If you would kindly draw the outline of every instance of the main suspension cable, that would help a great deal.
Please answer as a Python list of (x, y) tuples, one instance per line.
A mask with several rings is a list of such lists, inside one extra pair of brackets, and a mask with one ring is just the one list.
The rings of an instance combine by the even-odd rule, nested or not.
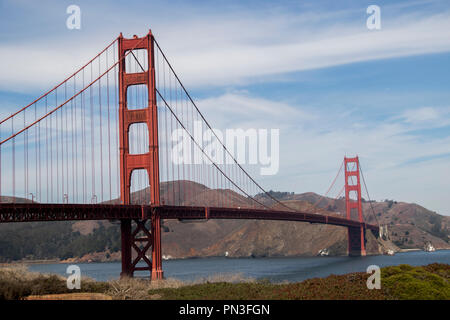
[(361, 166), (360, 162), (358, 160), (359, 164), (359, 167), (361, 175), (363, 182), (368, 198), (370, 206), (372, 210), (372, 213), (378, 225), (379, 225), (379, 223), (374, 210), (370, 196), (368, 191), (364, 177)]
[(222, 146), (226, 152), (235, 163), (250, 180), (266, 195), (272, 200), (290, 210), (299, 211), (288, 206), (274, 197), (269, 193), (259, 184), (249, 174), (238, 162), (235, 158), (219, 138), (209, 123), (203, 115), (188, 92), (176, 73), (172, 66), (168, 60), (160, 46), (154, 37), (153, 38), (154, 42), (158, 48), (173, 74), (185, 93), (207, 126), (211, 131), (218, 141)]

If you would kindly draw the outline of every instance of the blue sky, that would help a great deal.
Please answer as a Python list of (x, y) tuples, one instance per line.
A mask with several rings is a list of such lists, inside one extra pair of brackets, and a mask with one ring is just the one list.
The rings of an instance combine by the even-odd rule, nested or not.
[[(25, 105), (87, 61), (122, 31), (125, 36), (144, 35), (150, 27), (184, 82), (212, 124), (218, 128), (280, 128), (280, 170), (278, 175), (258, 177), (265, 188), (287, 191), (324, 193), (335, 174), (344, 155), (359, 154), (372, 198), (414, 202), (445, 215), (450, 215), (450, 205), (447, 200), (450, 189), (450, 7), (449, 1), (277, 1), (156, 1), (18, 1), (2, 0), (0, 4), (0, 56), (0, 97), (3, 115)], [(69, 4), (78, 4), (82, 12), (81, 30), (67, 30), (65, 23), (67, 18), (66, 9)], [(371, 3), (381, 7), (381, 30), (368, 30), (366, 26), (366, 9)]]

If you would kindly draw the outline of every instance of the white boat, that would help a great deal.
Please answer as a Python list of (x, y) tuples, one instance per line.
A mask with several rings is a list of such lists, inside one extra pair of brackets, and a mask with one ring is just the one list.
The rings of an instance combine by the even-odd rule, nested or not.
[(434, 252), (436, 249), (434, 247), (431, 243), (432, 242), (427, 242), (429, 243), (426, 243), (424, 247), (424, 251), (429, 252)]

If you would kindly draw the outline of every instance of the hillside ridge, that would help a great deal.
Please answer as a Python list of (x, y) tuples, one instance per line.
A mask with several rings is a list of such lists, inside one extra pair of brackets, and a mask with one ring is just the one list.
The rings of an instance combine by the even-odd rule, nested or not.
[[(176, 220), (165, 220), (162, 224), (162, 248), (164, 258), (181, 258), (219, 256), (240, 257), (285, 256), (315, 256), (323, 249), (331, 255), (345, 255), (347, 250), (347, 230), (341, 227), (328, 225), (316, 225), (300, 222), (249, 220), (213, 220), (194, 222), (184, 222)], [(120, 234), (119, 221), (78, 221), (76, 222), (37, 222), (6, 224), (0, 224), (0, 262), (5, 262), (26, 259), (59, 259), (69, 261), (107, 261), (120, 259)], [(380, 254), (389, 249), (396, 251), (403, 249), (422, 249), (428, 242), (438, 249), (450, 249), (450, 217), (440, 215), (416, 204), (386, 200), (381, 202), (371, 202), (363, 201), (363, 213), (365, 222), (387, 226), (387, 239), (378, 242), (371, 232), (366, 233), (368, 254)], [(318, 213), (345, 217), (345, 199), (333, 199), (321, 196), (312, 192), (297, 194), (290, 192), (279, 192), (271, 191), (271, 195), (293, 209), (310, 213)], [(165, 183), (161, 185), (161, 201), (174, 202), (181, 205), (195, 205), (207, 197), (214, 199), (227, 190), (212, 190), (202, 185), (186, 181)], [(132, 194), (132, 203), (148, 203), (148, 188)], [(275, 208), (279, 206), (265, 194), (255, 196), (258, 200)], [(241, 205), (248, 203), (248, 199), (232, 192), (234, 204)], [(172, 200), (169, 196), (175, 190), (179, 190)], [(190, 190), (187, 197), (185, 190)]]

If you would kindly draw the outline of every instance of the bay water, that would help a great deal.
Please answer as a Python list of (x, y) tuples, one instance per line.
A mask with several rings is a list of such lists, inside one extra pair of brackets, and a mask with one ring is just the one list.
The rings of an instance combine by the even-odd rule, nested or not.
[[(398, 253), (393, 256), (384, 255), (360, 257), (286, 257), (254, 258), (231, 258), (223, 257), (167, 260), (163, 262), (164, 277), (178, 279), (184, 281), (194, 281), (219, 276), (228, 277), (239, 275), (244, 278), (267, 279), (273, 282), (296, 282), (315, 277), (326, 277), (332, 274), (344, 274), (354, 272), (366, 272), (368, 266), (375, 265), (382, 267), (394, 265), (405, 264), (416, 266), (434, 263), (443, 263), (450, 264), (450, 250), (439, 250), (434, 252), (417, 251)], [(99, 281), (106, 281), (120, 278), (121, 262), (105, 262), (103, 263), (78, 263), (82, 276), (86, 276)], [(33, 272), (57, 274), (64, 276), (69, 276), (66, 272), (67, 268), (70, 264), (60, 263), (50, 263), (48, 264), (29, 264), (28, 269)], [(136, 276), (148, 276), (149, 272), (138, 272)]]

